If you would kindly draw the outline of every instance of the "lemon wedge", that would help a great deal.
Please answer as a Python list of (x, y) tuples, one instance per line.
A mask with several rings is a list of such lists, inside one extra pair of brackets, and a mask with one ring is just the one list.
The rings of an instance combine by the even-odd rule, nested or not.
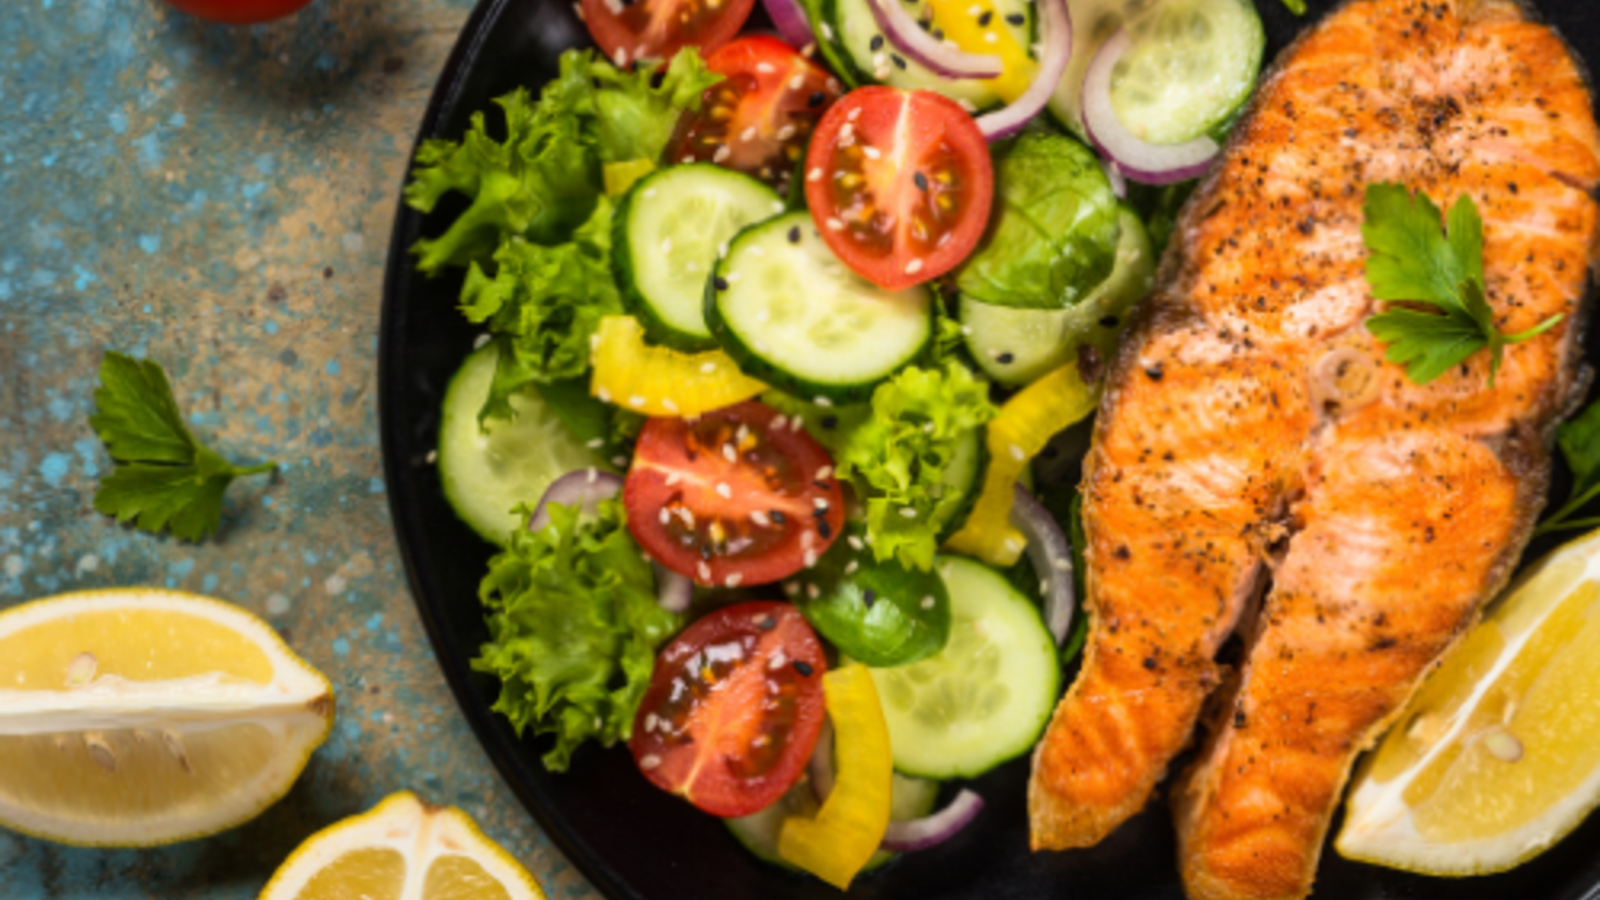
[(0, 613), (0, 826), (71, 844), (97, 846), (151, 846), (212, 834), (251, 819), (286, 793), (333, 724), (333, 691), (324, 677), (293, 653), (269, 625), (242, 609), (220, 601), (172, 591), (127, 588), (68, 594), (27, 603)]
[(525, 868), (481, 832), (472, 819), (459, 810), (425, 803), (407, 790), (391, 795), (370, 811), (342, 820), (315, 834), (292, 853), (265, 888), (259, 900), (468, 900), (544, 900), (543, 891)]
[(1600, 669), (1592, 662), (1600, 656), (1600, 534), (1599, 530), (1562, 547), (1533, 566), (1446, 658), (1416, 695), (1356, 777), (1336, 849), (1348, 858), (1431, 875), (1475, 875), (1504, 871), (1538, 854), (1572, 830), (1600, 801)]

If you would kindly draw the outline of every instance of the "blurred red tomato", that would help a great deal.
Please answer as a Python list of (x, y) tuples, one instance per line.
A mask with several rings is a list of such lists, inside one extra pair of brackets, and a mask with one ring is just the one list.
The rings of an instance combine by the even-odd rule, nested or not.
[(187, 13), (216, 22), (232, 24), (249, 24), (263, 22), (290, 14), (307, 5), (312, 0), (165, 0), (172, 6)]

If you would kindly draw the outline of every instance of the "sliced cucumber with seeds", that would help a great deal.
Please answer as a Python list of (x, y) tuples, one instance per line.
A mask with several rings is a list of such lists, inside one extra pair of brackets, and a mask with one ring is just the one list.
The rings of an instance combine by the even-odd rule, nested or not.
[(933, 304), (930, 292), (922, 285), (896, 292), (883, 290), (857, 275), (836, 258), (815, 231), (810, 213), (794, 212), (748, 227), (733, 239), (704, 295), (706, 321), (718, 341), (748, 374), (804, 399), (843, 404), (867, 400), (873, 387), (919, 357), (933, 336)]
[(1036, 607), (996, 571), (964, 557), (944, 557), (937, 563), (951, 599), (951, 632), (943, 652), (908, 666), (871, 670), (883, 704), (896, 771), (924, 778), (974, 777), (1031, 750), (1047, 723), (1060, 690), (1061, 670), (1054, 643)]
[(521, 526), (524, 519), (511, 511), (520, 504), (534, 505), (558, 476), (587, 467), (610, 469), (599, 453), (579, 441), (534, 390), (525, 390), (509, 398), (517, 415), (512, 421), (489, 419), (481, 430), (477, 416), (488, 395), (497, 363), (498, 348), (492, 343), (471, 354), (450, 381), (442, 404), (437, 464), (443, 492), (457, 515), (487, 541), (504, 546), (511, 531)]
[(1130, 45), (1112, 69), (1110, 99), (1118, 119), (1143, 141), (1156, 144), (1178, 144), (1206, 135), (1237, 112), (1253, 91), (1262, 61), (1265, 39), (1261, 22), (1251, 0), (1166, 0), (1128, 25)]
[[(980, 80), (943, 78), (897, 52), (878, 25), (868, 0), (815, 0), (824, 27), (816, 30), (830, 52), (825, 54), (841, 68), (854, 85), (880, 83), (909, 90), (922, 89), (935, 91), (977, 110), (1000, 104), (1003, 100)], [(1025, 48), (1032, 43), (1032, 4), (1026, 0), (992, 0), (992, 27), (1005, 29)], [(926, 0), (895, 0), (918, 21), (932, 23), (932, 5)], [(960, 14), (967, 14), (968, 5), (963, 2)]]
[[(810, 782), (803, 779), (771, 805), (751, 815), (723, 820), (730, 832), (740, 844), (761, 860), (793, 871), (800, 871), (778, 855), (777, 848), (783, 821), (790, 816), (814, 817), (820, 807)], [(939, 782), (908, 777), (895, 773), (892, 782), (891, 819), (901, 821), (921, 818), (932, 814), (940, 788)], [(873, 870), (896, 858), (898, 854), (879, 850), (869, 860), (864, 871)]]
[(783, 199), (768, 186), (749, 176), (707, 163), (672, 166), (639, 179), (625, 196), (614, 217), (613, 261), (625, 305), (644, 324), (650, 339), (683, 351), (710, 349), (716, 343), (706, 325), (703, 312), (704, 288), (722, 246), (743, 228), (783, 211)]
[(1106, 362), (1115, 348), (1129, 309), (1148, 293), (1156, 263), (1145, 227), (1134, 212), (1124, 205), (1119, 211), (1120, 232), (1115, 266), (1110, 276), (1077, 305), (1059, 310), (1009, 308), (962, 298), (958, 313), (968, 350), (987, 375), (1004, 384), (1015, 386), (1027, 384), (1079, 357), (1085, 346), (1093, 347)]

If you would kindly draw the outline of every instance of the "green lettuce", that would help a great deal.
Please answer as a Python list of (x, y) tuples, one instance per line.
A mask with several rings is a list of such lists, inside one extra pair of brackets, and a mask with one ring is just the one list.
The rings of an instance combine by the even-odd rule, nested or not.
[(1114, 267), (1119, 233), (1117, 199), (1094, 153), (1074, 139), (1050, 132), (1030, 131), (994, 152), (996, 187), (992, 223), (982, 245), (956, 274), (956, 285), (964, 295), (981, 302), (1017, 308), (1058, 309), (1074, 305), (1086, 297), (1110, 275)]
[(538, 532), (517, 530), (508, 549), (493, 558), (479, 590), (491, 636), (471, 665), (475, 670), (497, 676), (503, 685), (493, 709), (505, 715), (520, 735), (530, 727), (535, 735), (554, 734), (556, 744), (541, 759), (549, 771), (565, 771), (575, 748), (590, 738), (607, 745), (630, 737), (633, 719), (651, 678), (656, 650), (682, 625), (681, 617), (663, 610), (656, 600), (651, 569), (628, 533), (620, 499), (602, 501), (595, 516), (580, 516), (580, 508), (551, 504), (551, 523)]
[(600, 158), (605, 164), (638, 160), (660, 161), (682, 113), (686, 111), (698, 111), (704, 92), (724, 77), (708, 70), (699, 54), (692, 48), (686, 48), (675, 55), (663, 73), (658, 66), (645, 66), (632, 71), (620, 70), (601, 59), (590, 63), (589, 74), (596, 86), (597, 130)]
[(470, 263), (461, 296), (461, 310), (471, 322), (488, 324), (500, 349), (495, 375), (480, 419), (513, 417), (509, 397), (531, 384), (547, 384), (582, 376), (589, 368), (590, 341), (602, 317), (623, 311), (610, 263), (612, 205), (601, 197), (589, 221), (576, 230), (570, 242), (547, 246), (512, 237), (494, 253), (492, 278), (477, 262)]
[(988, 385), (959, 363), (949, 359), (938, 367), (909, 367), (876, 389), (871, 400), (871, 416), (836, 441), (836, 465), (839, 476), (848, 479), (865, 509), (869, 542), (878, 560), (893, 558), (910, 570), (931, 569), (943, 527), (959, 508), (964, 498), (946, 488), (943, 479), (961, 441), (992, 418), (997, 410), (988, 398)]

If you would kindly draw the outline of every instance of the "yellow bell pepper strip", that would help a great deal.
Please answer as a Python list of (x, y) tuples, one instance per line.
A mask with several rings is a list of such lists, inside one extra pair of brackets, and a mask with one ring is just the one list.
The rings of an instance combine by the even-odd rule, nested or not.
[(814, 818), (787, 817), (779, 833), (778, 856), (844, 891), (879, 848), (890, 822), (893, 767), (888, 731), (874, 682), (866, 665), (853, 664), (831, 670), (823, 677), (826, 707), (836, 736), (835, 757), (837, 767), (834, 787)]
[(630, 315), (602, 317), (593, 341), (591, 393), (598, 398), (650, 416), (692, 416), (719, 409), (750, 398), (768, 389), (766, 385), (743, 374), (734, 361), (720, 350), (689, 354), (645, 343), (643, 326)]
[(1009, 399), (987, 426), (986, 440), (990, 461), (980, 495), (964, 526), (945, 544), (948, 550), (974, 557), (1001, 569), (1014, 565), (1027, 544), (1023, 536), (1009, 522), (1015, 486), (1031, 459), (1040, 453), (1053, 436), (1091, 414), (1098, 403), (1099, 383), (1085, 383), (1076, 360), (1047, 374)]
[[(968, 53), (1000, 56), (1003, 74), (983, 83), (1008, 103), (1013, 102), (1027, 90), (1037, 74), (1037, 65), (1026, 46), (1018, 42), (990, 0), (928, 0), (935, 24), (948, 39)], [(994, 35), (994, 41), (987, 39), (990, 34)]]
[(624, 193), (638, 180), (653, 171), (656, 167), (652, 161), (645, 159), (636, 159), (622, 162), (605, 163), (602, 168), (604, 189), (607, 196), (613, 198), (619, 197)]

